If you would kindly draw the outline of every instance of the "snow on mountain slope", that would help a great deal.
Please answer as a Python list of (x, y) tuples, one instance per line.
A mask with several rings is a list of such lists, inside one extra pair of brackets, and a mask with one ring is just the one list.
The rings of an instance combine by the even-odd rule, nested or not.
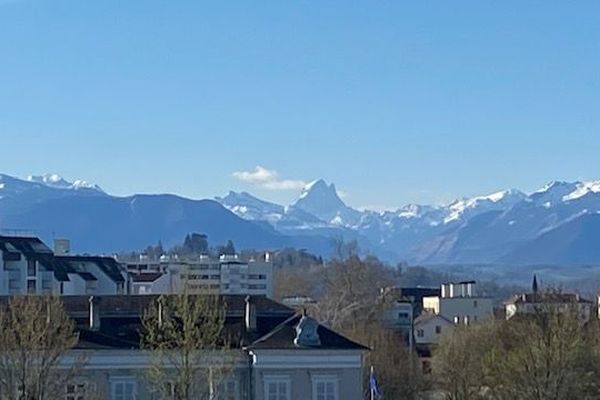
[(503, 209), (507, 209), (518, 202), (524, 200), (527, 196), (521, 191), (513, 189), (498, 192), (485, 196), (480, 196), (467, 199), (458, 200), (452, 203), (448, 207), (448, 215), (443, 219), (445, 224), (458, 220), (464, 217), (471, 217), (478, 214), (489, 211)]
[(84, 180), (76, 180), (72, 182), (66, 181), (61, 175), (55, 174), (47, 173), (49, 174), (39, 175), (40, 176), (32, 175), (28, 176), (27, 181), (29, 182), (42, 184), (49, 187), (60, 189), (75, 189), (73, 190), (86, 189), (93, 190), (103, 192), (101, 188), (97, 185), (88, 182)]
[(600, 181), (594, 181), (590, 182), (578, 182), (574, 191), (563, 197), (563, 201), (570, 201), (578, 199), (591, 193), (600, 193)]
[(250, 220), (262, 220), (274, 223), (280, 220), (285, 212), (285, 208), (280, 205), (262, 200), (246, 192), (237, 193), (237, 192), (230, 191), (224, 198), (216, 197), (215, 200), (240, 217)]

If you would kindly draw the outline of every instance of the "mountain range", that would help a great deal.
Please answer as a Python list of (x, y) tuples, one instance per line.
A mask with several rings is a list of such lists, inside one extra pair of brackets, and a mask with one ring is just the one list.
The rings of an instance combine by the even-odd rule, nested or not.
[(334, 185), (319, 179), (307, 185), (296, 201), (289, 205), (280, 205), (260, 199), (246, 192), (229, 192), (226, 196), (213, 199), (196, 200), (165, 194), (119, 197), (108, 194), (98, 186), (82, 180), (69, 182), (54, 173), (22, 179), (0, 174), (0, 227), (5, 232), (12, 230), (28, 230), (48, 241), (55, 237), (70, 237), (76, 251), (103, 253), (141, 249), (160, 240), (167, 246), (177, 243), (189, 232), (205, 232), (213, 244), (220, 244), (231, 238), (239, 249), (275, 249), (285, 247), (305, 248), (312, 252), (326, 256), (331, 253), (333, 237), (356, 240), (364, 251), (389, 261), (428, 264), (600, 264), (600, 247), (595, 243), (600, 236), (600, 182), (550, 182), (539, 190), (527, 194), (515, 189), (501, 191), (488, 195), (459, 199), (446, 205), (407, 205), (396, 210), (380, 212), (354, 209), (344, 203)]

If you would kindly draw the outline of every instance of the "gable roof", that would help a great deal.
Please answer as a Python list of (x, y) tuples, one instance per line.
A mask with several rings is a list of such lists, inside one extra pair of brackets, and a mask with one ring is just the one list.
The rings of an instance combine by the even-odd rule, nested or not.
[(334, 349), (357, 350), (368, 350), (368, 348), (349, 339), (320, 324), (318, 325), (317, 332), (321, 343), (317, 346), (304, 347), (298, 346), (293, 342), (296, 337), (296, 328), (303, 315), (296, 312), (268, 333), (251, 343), (247, 348), (251, 350), (270, 349)]
[(433, 313), (424, 313), (415, 318), (414, 323), (413, 323), (415, 327), (419, 325), (421, 325), (433, 320), (438, 319), (443, 321), (449, 324), (453, 324), (453, 322), (446, 318), (441, 315)]

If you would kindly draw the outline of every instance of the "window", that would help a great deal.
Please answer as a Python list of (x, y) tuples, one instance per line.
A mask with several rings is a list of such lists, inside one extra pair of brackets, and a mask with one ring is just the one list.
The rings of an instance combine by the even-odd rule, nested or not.
[(337, 378), (332, 376), (333, 377), (317, 377), (313, 379), (313, 400), (338, 400), (338, 382)]
[(424, 330), (422, 329), (418, 329), (417, 332), (417, 337), (421, 337), (420, 338), (424, 337)]
[(135, 400), (137, 396), (137, 384), (133, 378), (120, 378), (111, 380), (111, 400)]
[(93, 396), (95, 391), (95, 386), (91, 383), (77, 382), (75, 383), (71, 383), (66, 386), (66, 390), (64, 400), (84, 400), (88, 398)]
[(476, 308), (478, 307), (478, 303), (477, 300), (474, 300), (473, 303), (473, 307)]
[(27, 283), (27, 293), (35, 293), (36, 291), (36, 281), (34, 280), (28, 280)]
[(27, 276), (30, 277), (35, 277), (36, 275), (36, 261), (34, 260), (27, 260)]
[(285, 377), (278, 378), (274, 377), (265, 378), (265, 400), (291, 400), (291, 387), (289, 378)]
[(435, 333), (438, 334), (438, 335), (442, 333), (442, 327), (438, 325), (435, 328)]

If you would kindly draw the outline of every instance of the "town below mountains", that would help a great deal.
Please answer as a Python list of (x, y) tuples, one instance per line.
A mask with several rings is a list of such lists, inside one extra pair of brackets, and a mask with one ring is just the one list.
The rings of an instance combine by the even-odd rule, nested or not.
[(451, 264), (552, 265), (584, 265), (600, 263), (600, 246), (595, 242), (600, 233), (600, 182), (551, 182), (531, 194), (512, 189), (487, 195), (460, 199), (443, 206), (407, 205), (394, 211), (380, 212), (354, 209), (343, 202), (334, 185), (319, 179), (306, 186), (297, 200), (288, 206), (262, 200), (246, 192), (232, 192), (216, 199), (194, 200), (170, 194), (112, 196), (96, 185), (81, 180), (70, 183), (57, 175), (32, 176), (24, 180), (0, 173), (0, 228), (4, 231), (28, 231), (48, 241), (56, 237), (72, 238), (74, 250), (79, 252), (106, 253), (141, 249), (160, 240), (166, 246), (180, 243), (188, 232), (200, 232), (206, 234), (211, 242), (220, 244), (232, 240), (238, 249), (272, 250), (288, 247), (301, 248), (326, 257), (331, 254), (333, 239), (356, 240), (363, 252), (375, 255), (386, 261), (428, 265)]

